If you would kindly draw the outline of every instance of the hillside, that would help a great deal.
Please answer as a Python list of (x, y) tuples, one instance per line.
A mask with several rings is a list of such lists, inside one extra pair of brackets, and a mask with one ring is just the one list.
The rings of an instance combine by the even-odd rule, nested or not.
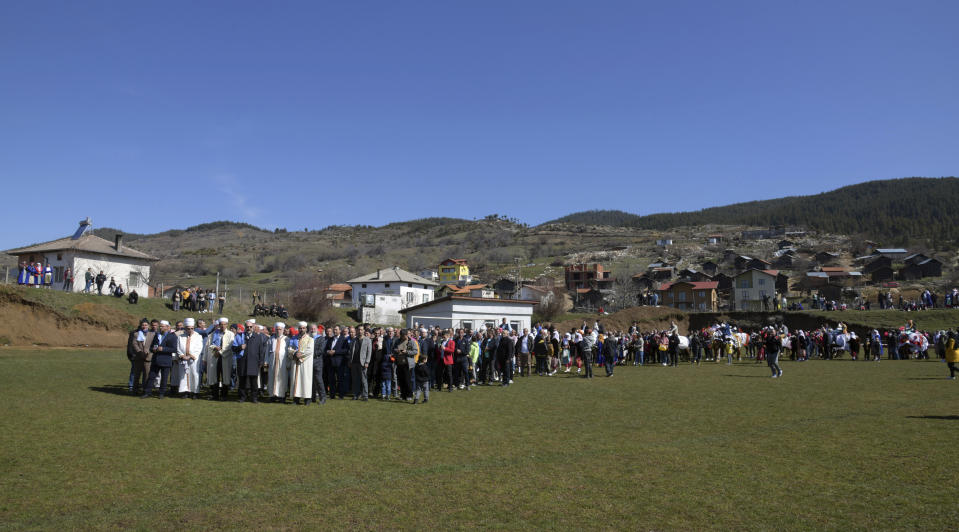
[(655, 230), (667, 230), (682, 226), (699, 226), (713, 224), (760, 226), (781, 225), (802, 227), (808, 230), (850, 235), (861, 235), (879, 240), (888, 245), (909, 245), (928, 240), (933, 247), (941, 243), (959, 241), (959, 184), (959, 178), (950, 177), (938, 179), (912, 178), (874, 181), (845, 187), (819, 194), (748, 202), (688, 212), (656, 214), (641, 216), (620, 211), (588, 211), (571, 214), (548, 223), (603, 225)]

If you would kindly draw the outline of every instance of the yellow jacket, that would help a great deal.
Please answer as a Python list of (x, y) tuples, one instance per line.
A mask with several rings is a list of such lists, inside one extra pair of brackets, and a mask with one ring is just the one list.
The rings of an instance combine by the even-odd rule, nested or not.
[(959, 346), (956, 345), (956, 339), (949, 339), (946, 346), (945, 357), (947, 362), (959, 362)]

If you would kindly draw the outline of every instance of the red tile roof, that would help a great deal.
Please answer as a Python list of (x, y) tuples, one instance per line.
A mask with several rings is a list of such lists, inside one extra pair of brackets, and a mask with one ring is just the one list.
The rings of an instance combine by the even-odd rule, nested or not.
[(672, 287), (678, 284), (685, 284), (690, 285), (696, 290), (701, 290), (718, 289), (718, 282), (714, 281), (688, 282), (689, 281), (680, 281), (673, 283), (668, 283), (661, 286), (660, 291), (667, 291)]

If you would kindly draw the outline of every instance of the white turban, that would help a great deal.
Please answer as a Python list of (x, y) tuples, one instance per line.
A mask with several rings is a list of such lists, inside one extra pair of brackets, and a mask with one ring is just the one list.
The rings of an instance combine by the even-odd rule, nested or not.
[(218, 321), (220, 323), (229, 323), (229, 319), (225, 317), (221, 317)]
[(256, 319), (249, 319), (248, 322), (252, 324), (256, 324)]
[(275, 326), (276, 329), (285, 329), (285, 323), (281, 322), (276, 322), (274, 326)]
[(195, 326), (195, 322), (194, 318), (185, 318), (183, 323), (185, 327), (191, 327)]
[(162, 326), (169, 326), (170, 324), (169, 322), (165, 320), (162, 320), (158, 323)]
[(308, 326), (307, 322), (303, 321), (299, 321), (297, 325), (301, 328), (305, 328)]

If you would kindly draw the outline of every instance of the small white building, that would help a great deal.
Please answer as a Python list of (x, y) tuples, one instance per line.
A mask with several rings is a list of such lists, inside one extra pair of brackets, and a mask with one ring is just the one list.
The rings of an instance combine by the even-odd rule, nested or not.
[(775, 270), (748, 269), (734, 277), (732, 310), (763, 311), (763, 301), (767, 297), (771, 309), (775, 302), (776, 292), (776, 279), (779, 272)]
[(400, 313), (402, 309), (432, 301), (437, 283), (394, 266), (389, 269), (379, 269), (373, 273), (352, 279), (346, 282), (351, 286), (353, 305), (359, 310), (361, 322), (388, 325), (401, 325), (403, 319)]
[(550, 300), (553, 296), (553, 292), (545, 288), (531, 285), (522, 285), (517, 293), (517, 299), (523, 300), (536, 301), (540, 304), (543, 304)]
[(140, 297), (150, 297), (149, 285), (151, 265), (160, 259), (123, 245), (121, 234), (117, 234), (113, 243), (89, 232), (91, 224), (89, 218), (82, 222), (74, 235), (56, 240), (7, 251), (8, 254), (16, 256), (19, 263), (26, 262), (48, 264), (53, 268), (53, 288), (62, 289), (66, 268), (70, 268), (73, 273), (72, 291), (79, 292), (85, 288), (85, 274), (89, 268), (95, 277), (102, 271), (107, 278), (104, 287), (104, 291), (112, 277), (118, 285), (122, 285), (126, 294), (135, 289)]
[(406, 328), (418, 323), (422, 326), (439, 326), (445, 328), (464, 328), (476, 331), (482, 327), (491, 328), (498, 326), (504, 318), (513, 330), (530, 329), (533, 310), (538, 301), (481, 298), (452, 295), (403, 309), (399, 312), (404, 315)]

